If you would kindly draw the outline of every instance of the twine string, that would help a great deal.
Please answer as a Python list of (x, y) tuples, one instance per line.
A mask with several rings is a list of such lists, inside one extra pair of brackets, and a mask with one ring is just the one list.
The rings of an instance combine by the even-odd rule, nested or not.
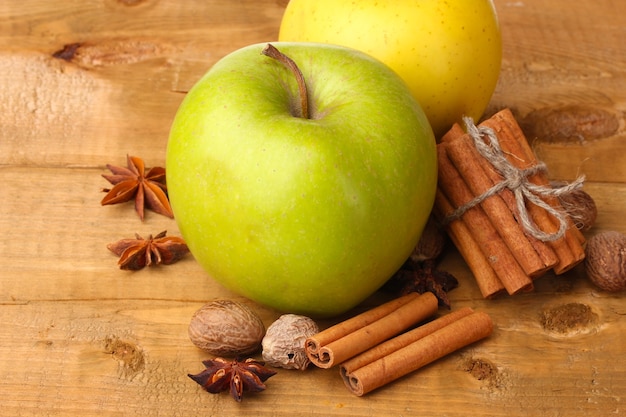
[[(470, 117), (463, 118), (468, 133), (473, 140), (475, 146), (480, 155), (490, 162), (496, 171), (502, 176), (503, 180), (485, 192), (459, 207), (445, 218), (444, 224), (460, 219), (465, 212), (487, 199), (499, 193), (506, 188), (510, 189), (514, 194), (518, 216), (518, 220), (526, 233), (543, 242), (555, 241), (563, 237), (568, 227), (568, 216), (566, 212), (560, 210), (545, 202), (543, 198), (558, 197), (572, 192), (582, 187), (585, 177), (580, 175), (574, 182), (562, 186), (554, 187), (543, 186), (532, 183), (528, 178), (535, 174), (548, 171), (544, 162), (539, 162), (533, 166), (523, 169), (518, 168), (511, 164), (502, 150), (496, 134), (494, 130), (485, 126), (476, 126)], [(529, 202), (544, 209), (558, 221), (559, 226), (558, 230), (552, 233), (547, 233), (540, 229), (530, 217), (525, 202)]]

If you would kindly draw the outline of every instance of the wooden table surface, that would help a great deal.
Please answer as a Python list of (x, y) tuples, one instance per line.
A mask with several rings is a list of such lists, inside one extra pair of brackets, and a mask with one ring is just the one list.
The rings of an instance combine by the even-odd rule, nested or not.
[[(242, 299), (214, 283), (190, 256), (176, 265), (131, 273), (118, 270), (105, 244), (138, 233), (178, 232), (175, 222), (150, 211), (142, 224), (128, 205), (100, 207), (106, 163), (124, 165), (126, 153), (144, 157), (149, 166), (163, 165), (170, 122), (185, 92), (218, 58), (246, 44), (275, 40), (286, 0), (204, 1), (145, 0), (3, 1), (0, 7), (0, 327), (0, 415), (75, 416), (202, 416), (235, 415), (282, 416), (325, 415), (399, 416), (420, 415), (457, 416), (605, 416), (626, 414), (626, 293), (608, 294), (591, 286), (580, 267), (562, 277), (546, 276), (537, 281), (536, 292), (483, 301), (467, 268), (453, 248), (447, 251), (441, 266), (458, 276), (460, 287), (450, 293), (453, 308), (469, 306), (489, 312), (496, 325), (491, 338), (457, 352), (361, 399), (352, 395), (344, 387), (337, 370), (281, 371), (267, 383), (268, 389), (237, 404), (227, 395), (208, 395), (186, 375), (200, 371), (207, 356), (188, 341), (187, 328), (191, 314), (205, 302), (222, 296), (243, 301), (258, 311), (267, 325), (280, 314)], [(489, 112), (509, 106), (532, 137), (537, 154), (548, 164), (552, 178), (570, 180), (583, 173), (587, 176), (586, 190), (594, 197), (599, 208), (598, 222), (588, 236), (603, 230), (626, 231), (624, 212), (626, 208), (626, 18), (622, 0), (495, 0), (504, 39), (503, 69)], [(589, 324), (572, 323), (564, 333), (544, 328), (542, 318), (578, 304), (588, 306), (593, 319)], [(69, 61), (53, 57), (54, 53), (75, 42), (79, 46)]]

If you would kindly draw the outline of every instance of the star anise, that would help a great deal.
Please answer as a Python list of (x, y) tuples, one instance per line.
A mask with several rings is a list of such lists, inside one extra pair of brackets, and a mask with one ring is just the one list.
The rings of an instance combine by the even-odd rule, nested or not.
[(265, 367), (265, 363), (251, 358), (242, 361), (236, 360), (230, 361), (219, 357), (212, 360), (206, 360), (202, 363), (207, 368), (198, 374), (188, 374), (188, 376), (204, 388), (207, 392), (216, 394), (229, 389), (232, 397), (238, 402), (242, 400), (244, 392), (258, 392), (263, 391), (266, 387), (264, 383), (267, 379), (276, 374), (276, 372)]
[(428, 291), (432, 292), (437, 298), (440, 304), (450, 309), (450, 301), (447, 293), (458, 286), (458, 281), (453, 275), (445, 271), (436, 268), (436, 263), (434, 259), (429, 259), (417, 261), (413, 259), (409, 258), (401, 268), (385, 285), (386, 290), (403, 295), (413, 292), (417, 292), (421, 294)]
[(107, 193), (101, 202), (102, 205), (117, 204), (135, 199), (135, 209), (142, 221), (144, 218), (144, 207), (147, 207), (160, 214), (173, 218), (173, 214), (167, 194), (166, 178), (165, 169), (161, 167), (153, 167), (146, 174), (144, 161), (141, 158), (127, 155), (127, 168), (115, 166), (108, 164), (106, 165), (113, 175), (105, 174), (101, 175), (114, 186), (110, 189), (106, 188), (102, 190)]
[(137, 234), (134, 239), (123, 239), (111, 244), (107, 245), (108, 249), (120, 257), (118, 264), (122, 270), (139, 270), (146, 266), (163, 264), (168, 265), (176, 262), (188, 253), (189, 249), (183, 239), (178, 237), (166, 237), (166, 230), (154, 236), (150, 235), (146, 240)]

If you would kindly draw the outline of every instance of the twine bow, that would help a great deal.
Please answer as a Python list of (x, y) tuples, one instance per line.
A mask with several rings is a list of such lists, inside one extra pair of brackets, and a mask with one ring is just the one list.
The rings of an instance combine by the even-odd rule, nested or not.
[[(542, 161), (529, 168), (521, 169), (516, 167), (509, 162), (501, 148), (495, 131), (488, 127), (475, 125), (470, 117), (463, 118), (468, 133), (471, 137), (477, 150), (496, 170), (504, 179), (485, 192), (459, 207), (446, 218), (446, 223), (459, 219), (465, 212), (488, 198), (497, 194), (505, 188), (509, 188), (514, 194), (520, 223), (527, 233), (537, 239), (545, 242), (558, 240), (563, 237), (568, 227), (568, 217), (567, 213), (552, 206), (544, 201), (542, 197), (558, 197), (572, 192), (582, 187), (585, 177), (580, 175), (573, 183), (554, 188), (535, 184), (529, 181), (529, 177), (537, 173), (548, 171), (546, 166)], [(559, 229), (553, 233), (547, 233), (537, 227), (530, 217), (526, 205), (527, 201), (546, 210), (550, 214), (556, 218), (559, 224)]]

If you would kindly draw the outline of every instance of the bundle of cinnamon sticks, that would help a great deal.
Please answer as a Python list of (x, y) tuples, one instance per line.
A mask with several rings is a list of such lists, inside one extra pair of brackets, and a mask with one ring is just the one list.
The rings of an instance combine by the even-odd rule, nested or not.
[[(548, 208), (527, 201), (519, 202), (519, 194), (513, 186), (499, 187), (502, 182), (518, 184), (524, 182), (550, 191), (551, 187), (546, 171), (542, 168), (510, 110), (506, 109), (499, 112), (478, 126), (491, 129), (499, 147), (502, 163), (510, 165), (510, 169), (503, 173), (477, 149), (476, 135), (471, 135), (457, 124), (445, 134), (438, 146), (439, 178), (434, 213), (446, 226), (446, 230), (473, 273), (483, 296), (489, 298), (504, 291), (512, 294), (533, 289), (533, 280), (552, 269), (558, 275), (572, 268), (584, 259), (584, 237), (568, 216), (558, 218), (558, 214), (565, 214), (557, 198), (549, 194), (539, 197)], [(450, 216), (477, 198), (477, 203), (450, 220)], [(539, 238), (529, 232), (527, 223), (539, 230)], [(499, 190), (496, 194), (488, 194), (495, 187)], [(505, 175), (517, 176), (513, 180)], [(560, 230), (561, 236), (553, 238)], [(564, 217), (566, 224), (561, 224)]]
[(469, 308), (464, 308), (441, 317), (419, 326), (413, 326), (436, 314), (438, 307), (438, 300), (432, 293), (428, 292), (421, 295), (413, 292), (333, 326), (307, 339), (305, 346), (305, 352), (313, 364), (322, 368), (330, 368), (339, 363), (340, 374), (347, 388), (356, 395), (361, 396), (422, 367), (452, 352), (488, 336), (493, 331), (493, 324), (487, 313), (475, 312)]

